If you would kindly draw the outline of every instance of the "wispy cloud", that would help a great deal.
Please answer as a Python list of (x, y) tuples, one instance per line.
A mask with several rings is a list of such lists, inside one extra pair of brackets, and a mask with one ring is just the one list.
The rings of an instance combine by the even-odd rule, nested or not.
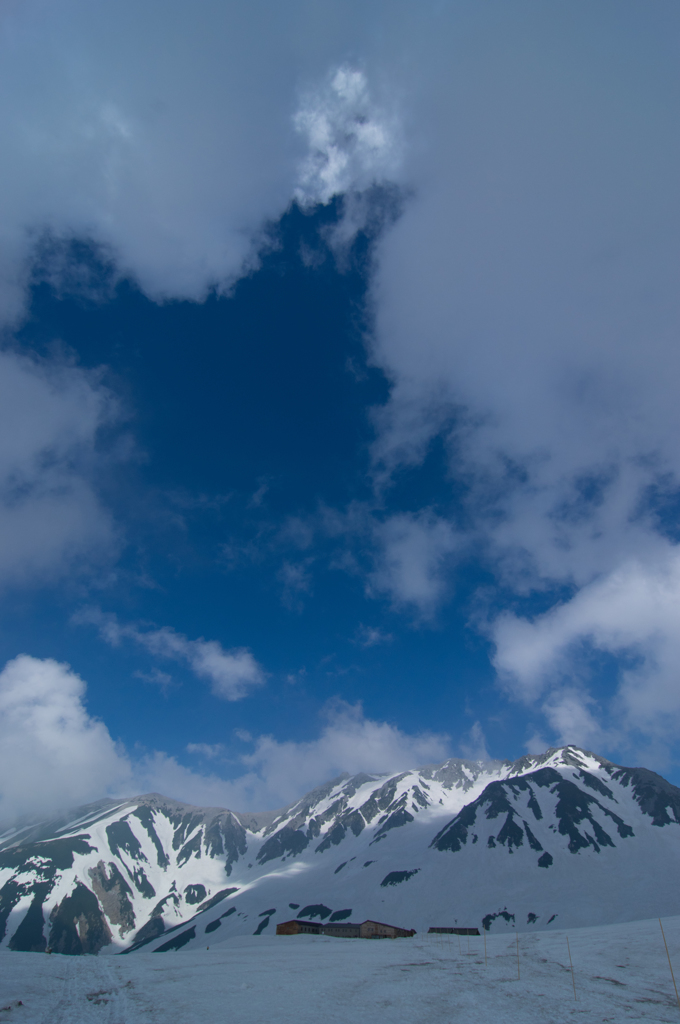
[(358, 629), (355, 636), (355, 642), (362, 647), (367, 648), (383, 644), (388, 644), (392, 642), (394, 638), (392, 634), (384, 631), (377, 627), (372, 627), (361, 624)]
[(155, 668), (149, 672), (145, 672), (138, 670), (134, 672), (134, 676), (150, 684), (158, 687), (165, 696), (177, 685), (169, 674)]
[(491, 760), (487, 747), (486, 738), (480, 722), (476, 720), (467, 734), (459, 744), (462, 756), (467, 759), (477, 761), (487, 761)]
[(222, 744), (190, 743), (186, 747), (186, 751), (191, 754), (197, 755), (203, 758), (211, 760), (221, 759), (225, 757), (226, 747)]
[(224, 650), (219, 642), (201, 639), (192, 640), (168, 627), (157, 629), (143, 629), (134, 624), (121, 624), (115, 614), (105, 613), (94, 607), (86, 607), (75, 614), (72, 620), (75, 624), (96, 626), (103, 640), (115, 647), (125, 639), (133, 640), (154, 656), (186, 663), (195, 675), (210, 680), (212, 693), (226, 701), (237, 701), (244, 698), (251, 690), (264, 684), (267, 675), (247, 647)]
[(391, 516), (374, 526), (373, 535), (377, 548), (376, 567), (369, 577), (369, 589), (388, 595), (397, 607), (411, 607), (419, 617), (427, 619), (433, 615), (450, 586), (450, 567), (454, 557), (462, 548), (462, 541), (454, 527), (444, 519), (425, 509), (419, 514), (402, 513)]
[(261, 506), (270, 487), (270, 482), (264, 480), (259, 483), (259, 485), (249, 500), (248, 506), (252, 508), (257, 508)]
[(311, 570), (313, 559), (309, 558), (295, 563), (285, 559), (278, 573), (278, 578), (283, 586), (282, 600), (285, 606), (291, 610), (301, 611), (303, 606), (302, 594), (311, 594), (313, 582)]

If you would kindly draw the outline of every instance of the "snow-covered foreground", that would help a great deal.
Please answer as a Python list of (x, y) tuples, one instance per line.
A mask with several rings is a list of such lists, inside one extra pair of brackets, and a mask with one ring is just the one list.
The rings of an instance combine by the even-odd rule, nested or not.
[[(305, 936), (235, 938), (211, 949), (103, 957), (83, 957), (7, 952), (0, 955), (0, 1020), (29, 1024), (83, 1024), (96, 1021), (105, 1024), (197, 1024), (230, 1021), (247, 1024), (277, 1021), (299, 1024), (371, 1019), (378, 1013), (393, 1021), (428, 1024), (443, 1022), (526, 1022), (680, 1021), (680, 1016), (658, 920), (540, 933), (519, 933), (519, 981), (515, 934), (487, 936), (487, 965), (481, 938), (468, 938), (419, 936), (413, 939), (374, 941)], [(680, 976), (680, 916), (663, 920), (671, 958)], [(570, 943), (577, 999), (572, 986), (567, 938)]]

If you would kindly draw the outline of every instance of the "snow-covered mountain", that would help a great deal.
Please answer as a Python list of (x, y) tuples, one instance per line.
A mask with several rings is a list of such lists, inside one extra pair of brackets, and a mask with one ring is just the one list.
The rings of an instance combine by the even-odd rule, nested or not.
[(341, 776), (282, 811), (247, 814), (216, 808), (197, 808), (154, 794), (123, 801), (104, 800), (52, 821), (26, 823), (0, 833), (0, 938), (9, 949), (39, 951), (48, 947), (64, 953), (164, 950), (214, 943), (233, 935), (273, 933), (276, 923), (296, 917), (328, 921), (375, 919), (422, 931), (431, 926), (482, 926), (491, 931), (508, 928), (525, 930), (610, 923), (680, 913), (680, 790), (647, 769), (622, 767), (572, 746), (511, 762), (484, 763), (452, 759), (438, 765), (391, 775)]

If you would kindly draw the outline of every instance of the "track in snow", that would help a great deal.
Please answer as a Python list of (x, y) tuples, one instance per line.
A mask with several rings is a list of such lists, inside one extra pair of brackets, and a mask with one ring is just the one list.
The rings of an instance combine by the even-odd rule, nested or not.
[[(487, 936), (488, 964), (484, 962), (483, 937), (461, 940), (420, 935), (413, 939), (375, 942), (311, 936), (253, 937), (230, 940), (213, 948), (163, 954), (141, 953), (132, 956), (68, 957), (6, 952), (0, 955), (0, 1022), (19, 1024), (211, 1024), (225, 1019), (250, 1024), (276, 1019), (281, 1024), (316, 1024), (320, 1017), (329, 1024), (388, 1015), (393, 1024), (444, 1024), (459, 1020), (471, 1024), (488, 1024), (489, 1018), (507, 1024), (561, 1024), (571, 1022), (622, 1024), (626, 1021), (676, 1024), (680, 1019), (658, 920), (519, 936), (520, 977), (518, 981), (516, 935)], [(680, 976), (680, 917), (664, 920), (670, 952)], [(574, 999), (566, 939), (569, 934), (578, 999)]]

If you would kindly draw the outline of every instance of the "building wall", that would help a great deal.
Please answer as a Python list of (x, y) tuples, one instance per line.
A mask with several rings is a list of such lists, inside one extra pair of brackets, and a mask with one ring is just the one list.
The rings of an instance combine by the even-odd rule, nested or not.
[(322, 925), (311, 922), (304, 922), (293, 920), (292, 921), (284, 922), (277, 925), (276, 930), (276, 935), (308, 934), (320, 934)]
[(294, 921), (285, 922), (277, 924), (276, 929), (276, 934), (281, 935), (298, 934), (299, 932), (298, 922)]
[(323, 934), (338, 937), (351, 937), (353, 938), (360, 937), (360, 925), (340, 926), (331, 924), (329, 925), (325, 925), (322, 930)]
[(320, 923), (306, 921), (293, 920), (276, 925), (276, 935), (313, 934), (322, 934), (334, 937), (363, 938), (384, 938), (411, 937), (415, 932), (378, 922), (372, 921), (367, 921), (362, 924), (341, 923), (324, 925)]
[(416, 932), (378, 922), (370, 921), (366, 921), (360, 927), (360, 934), (362, 938), (384, 938), (411, 937)]

